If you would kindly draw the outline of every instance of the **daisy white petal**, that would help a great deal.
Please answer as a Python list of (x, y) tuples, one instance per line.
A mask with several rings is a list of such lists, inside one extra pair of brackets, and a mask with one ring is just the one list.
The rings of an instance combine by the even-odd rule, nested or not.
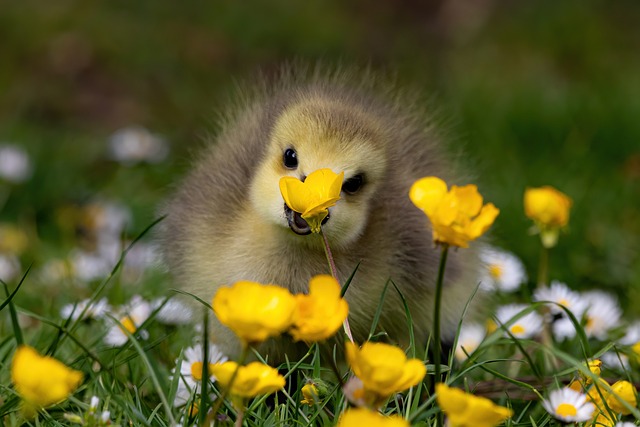
[(549, 304), (549, 309), (552, 314), (564, 314), (564, 310), (558, 306), (562, 306), (572, 311), (572, 312), (579, 320), (587, 307), (587, 301), (577, 292), (572, 290), (564, 283), (557, 281), (552, 281), (549, 287), (540, 288), (535, 291), (533, 297), (534, 301), (548, 301), (556, 304)]
[[(530, 338), (538, 334), (542, 331), (543, 323), (542, 317), (535, 311), (530, 311), (508, 326), (508, 329), (511, 334), (517, 338)], [(508, 323), (517, 315), (529, 307), (529, 306), (522, 304), (511, 304), (499, 307), (496, 311), (496, 319), (500, 325), (504, 325)]]
[(168, 153), (169, 149), (167, 142), (160, 136), (153, 134), (143, 127), (137, 126), (131, 126), (116, 131), (109, 139), (109, 145), (111, 157), (115, 160), (126, 165), (131, 165), (140, 162), (158, 163), (165, 159)]
[(481, 272), (481, 288), (487, 290), (509, 292), (517, 290), (527, 279), (525, 268), (521, 260), (510, 252), (487, 246), (482, 249), (480, 253), (480, 258), (483, 264)]
[(622, 314), (622, 311), (616, 298), (610, 294), (600, 291), (591, 291), (583, 294), (588, 306), (585, 314), (586, 318), (585, 332), (588, 337), (594, 337), (602, 341), (608, 339), (608, 332), (615, 327), (619, 326)]
[[(163, 323), (172, 325), (189, 324), (193, 319), (192, 309), (186, 304), (180, 300), (174, 298), (166, 302), (158, 312), (156, 316), (157, 320)], [(166, 300), (163, 298), (153, 300), (152, 305), (153, 310), (155, 310)]]
[(25, 181), (31, 176), (32, 170), (31, 161), (26, 151), (20, 147), (13, 145), (0, 145), (0, 178), (15, 183), (19, 183)]
[(111, 310), (106, 298), (102, 298), (102, 299), (92, 302), (89, 298), (74, 304), (67, 304), (62, 307), (60, 314), (63, 319), (68, 319), (70, 316), (72, 320), (78, 320), (81, 314), (83, 314), (83, 319), (88, 319), (93, 318), (95, 319), (103, 317), (106, 312)]
[[(119, 323), (112, 326), (103, 340), (108, 344), (116, 346), (120, 346), (127, 342), (128, 337), (123, 328), (132, 334), (138, 332), (138, 328), (148, 319), (152, 311), (150, 304), (141, 297), (137, 295), (131, 299), (127, 305), (120, 309), (115, 317), (118, 319)], [(144, 331), (139, 331), (143, 339), (149, 335)]]
[(467, 354), (471, 354), (477, 349), (484, 339), (486, 335), (486, 328), (479, 324), (463, 324), (458, 337), (455, 355), (456, 360), (463, 361), (467, 359)]
[(543, 400), (543, 407), (555, 418), (565, 422), (583, 422), (590, 419), (595, 409), (594, 404), (587, 401), (587, 395), (565, 387), (561, 389), (555, 390), (550, 393), (548, 399)]

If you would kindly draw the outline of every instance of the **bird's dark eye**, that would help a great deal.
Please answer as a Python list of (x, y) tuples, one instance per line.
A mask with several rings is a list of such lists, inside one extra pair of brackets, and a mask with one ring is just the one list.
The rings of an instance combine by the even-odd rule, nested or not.
[(342, 188), (343, 191), (348, 194), (353, 194), (360, 190), (364, 183), (364, 179), (362, 174), (357, 174), (343, 183)]
[(298, 165), (298, 160), (296, 151), (293, 149), (289, 148), (287, 149), (286, 149), (283, 155), (283, 163), (286, 168), (291, 169), (296, 169)]

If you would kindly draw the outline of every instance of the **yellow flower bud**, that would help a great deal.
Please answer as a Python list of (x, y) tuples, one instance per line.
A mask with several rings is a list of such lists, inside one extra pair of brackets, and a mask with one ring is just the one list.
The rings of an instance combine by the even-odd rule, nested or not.
[(308, 383), (302, 387), (301, 391), (304, 398), (301, 402), (301, 404), (305, 404), (311, 406), (312, 406), (318, 401), (319, 393), (318, 388), (312, 383)]
[(229, 391), (230, 395), (246, 398), (254, 397), (258, 395), (270, 394), (283, 388), (285, 384), (285, 380), (283, 376), (279, 374), (277, 370), (260, 362), (252, 362), (245, 366), (240, 366), (235, 362), (230, 361), (220, 364), (214, 364), (211, 369), (212, 374), (216, 377), (217, 382), (224, 388), (229, 388), (229, 384), (236, 370), (237, 373)]
[(496, 405), (490, 400), (482, 397), (478, 397), (456, 388), (451, 388), (442, 383), (438, 383), (435, 388), (437, 395), (436, 399), (438, 404), (448, 418), (449, 427), (494, 427), (513, 415), (513, 410)]
[(220, 322), (228, 327), (240, 338), (246, 343), (262, 342), (269, 337), (278, 335), (288, 329), (292, 325), (294, 311), (296, 304), (296, 299), (287, 289), (274, 285), (263, 285), (259, 283), (247, 281), (236, 282), (232, 287), (221, 287), (212, 300), (213, 309)]
[(303, 183), (297, 178), (289, 176), (282, 177), (279, 183), (281, 193), (285, 202), (290, 209), (301, 214), (301, 216), (308, 224), (312, 232), (319, 233), (321, 229), (321, 223), (328, 214), (328, 208), (334, 205), (339, 200), (344, 176), (344, 172), (337, 174), (331, 170), (326, 168), (317, 170), (308, 175)]
[(492, 225), (499, 213), (498, 209), (491, 203), (483, 205), (483, 197), (478, 193), (476, 185), (467, 185), (462, 187), (452, 186), (449, 191), (445, 182), (438, 177), (425, 177), (415, 182), (410, 189), (409, 197), (415, 205), (425, 213), (431, 222), (433, 230), (433, 238), (435, 242), (461, 247), (468, 247), (468, 242), (477, 239)]
[(341, 296), (341, 288), (336, 279), (328, 275), (319, 275), (312, 278), (309, 284), (309, 295), (302, 294), (296, 295), (296, 305), (293, 328), (290, 332), (294, 339), (309, 342), (322, 341), (335, 334), (348, 315), (348, 304)]
[(362, 408), (352, 408), (343, 413), (337, 425), (337, 427), (407, 427), (411, 426), (408, 422), (399, 416), (394, 416), (386, 417), (376, 411), (374, 411)]
[(416, 385), (424, 378), (426, 371), (424, 363), (417, 359), (407, 359), (406, 354), (399, 348), (388, 344), (365, 342), (360, 349), (354, 343), (346, 342), (346, 358), (353, 372), (363, 383), (366, 391), (375, 393), (381, 398), (385, 398), (394, 393), (402, 391)]
[(621, 402), (625, 402), (634, 408), (637, 404), (635, 387), (629, 381), (622, 380), (614, 383), (611, 387), (613, 393), (606, 396), (606, 400), (607, 404), (614, 412), (626, 415), (630, 414), (632, 412)]
[(25, 405), (23, 409), (25, 416), (29, 417), (38, 409), (47, 407), (64, 400), (79, 386), (83, 378), (82, 372), (71, 369), (59, 361), (49, 356), (42, 356), (34, 349), (23, 344), (16, 351), (13, 358), (11, 368), (11, 378), (16, 390), (23, 400)]

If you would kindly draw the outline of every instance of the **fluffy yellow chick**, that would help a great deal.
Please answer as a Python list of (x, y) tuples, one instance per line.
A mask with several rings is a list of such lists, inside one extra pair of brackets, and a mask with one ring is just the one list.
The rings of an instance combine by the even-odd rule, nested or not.
[[(350, 308), (349, 319), (355, 340), (361, 343), (367, 338), (383, 288), (389, 279), (393, 280), (408, 301), (418, 345), (424, 347), (432, 325), (433, 295), (440, 252), (434, 245), (430, 227), (425, 215), (410, 202), (408, 195), (412, 183), (420, 177), (434, 175), (452, 181), (451, 167), (440, 152), (442, 142), (423, 110), (367, 77), (345, 72), (300, 77), (295, 71), (288, 71), (274, 82), (260, 84), (258, 88), (238, 97), (243, 100), (232, 109), (217, 135), (198, 157), (194, 166), (165, 205), (162, 232), (165, 258), (178, 286), (208, 301), (218, 288), (242, 280), (279, 284), (295, 293), (306, 292), (310, 277), (329, 273), (320, 235), (312, 234), (304, 220), (287, 208), (279, 189), (280, 177), (293, 176), (302, 180), (316, 169), (328, 168), (337, 173), (344, 171), (341, 199), (329, 211), (329, 216), (322, 228), (331, 246), (341, 284), (359, 267), (346, 295)], [(444, 336), (452, 337), (464, 307), (477, 283), (475, 251), (461, 250), (450, 252), (445, 280), (443, 315)], [(386, 332), (392, 342), (407, 345), (409, 334), (404, 307), (392, 285), (387, 292), (378, 328)], [(240, 348), (231, 331), (214, 321), (212, 337), (228, 354), (236, 354)], [(282, 360), (285, 352), (291, 358), (295, 357), (295, 346), (286, 338), (266, 342), (262, 349), (273, 360)]]

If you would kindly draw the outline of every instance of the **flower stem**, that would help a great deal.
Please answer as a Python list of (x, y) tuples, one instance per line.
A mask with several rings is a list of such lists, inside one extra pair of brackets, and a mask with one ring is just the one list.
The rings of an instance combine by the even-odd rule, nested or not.
[[(433, 352), (435, 375), (434, 385), (442, 381), (441, 374), (441, 337), (440, 322), (442, 291), (444, 274), (448, 253), (449, 245), (443, 243), (442, 248), (440, 261), (436, 285), (436, 291), (434, 301), (433, 337)], [(437, 427), (443, 427), (444, 416), (442, 412), (439, 412), (437, 416)]]
[[(322, 235), (324, 249), (331, 273), (332, 276), (340, 283), (337, 273), (337, 269), (332, 255), (328, 240), (321, 228), (320, 233), (321, 237)], [(354, 341), (350, 327), (348, 317), (343, 321), (343, 328), (347, 336), (352, 343), (354, 343)]]
[(548, 275), (549, 253), (549, 249), (542, 244), (541, 249), (538, 271), (537, 284), (538, 289), (544, 288), (548, 286)]

